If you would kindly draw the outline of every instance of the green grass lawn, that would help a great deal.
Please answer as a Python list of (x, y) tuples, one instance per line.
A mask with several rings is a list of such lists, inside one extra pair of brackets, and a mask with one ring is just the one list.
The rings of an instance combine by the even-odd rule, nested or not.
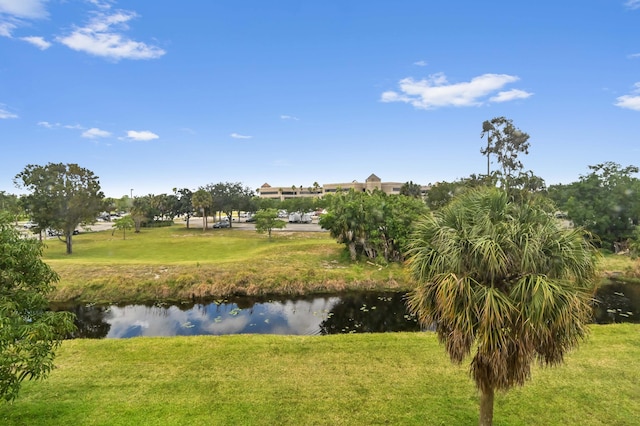
[[(134, 302), (160, 300), (167, 301), (235, 295), (253, 295), (272, 294), (295, 295), (318, 293), (331, 293), (353, 290), (405, 290), (412, 287), (406, 271), (400, 264), (385, 265), (367, 261), (351, 262), (342, 245), (335, 242), (327, 232), (276, 232), (271, 239), (252, 231), (233, 229), (219, 229), (202, 232), (201, 228), (187, 229), (183, 224), (165, 228), (144, 229), (140, 234), (129, 232), (125, 241), (120, 232), (113, 235), (111, 231), (84, 233), (74, 237), (73, 255), (66, 255), (64, 244), (55, 240), (48, 240), (44, 258), (59, 274), (61, 279), (51, 297), (53, 301), (107, 302)], [(614, 272), (631, 277), (640, 277), (640, 260), (633, 260), (626, 256), (608, 255), (601, 260), (602, 274)]]
[[(382, 334), (311, 336), (248, 335), (65, 341), (56, 359), (57, 367), (46, 381), (25, 383), (18, 399), (13, 404), (0, 404), (0, 424), (7, 425), (276, 425), (458, 425), (477, 424), (478, 394), (467, 373), (469, 359), (461, 366), (452, 365), (433, 333), (390, 333)], [(494, 425), (637, 425), (640, 418), (640, 325), (620, 325), (592, 326), (591, 338), (566, 358), (566, 365), (555, 368), (534, 368), (531, 381), (523, 387), (496, 395)]]
[(73, 238), (73, 255), (66, 255), (63, 244), (55, 240), (48, 240), (44, 259), (62, 277), (51, 299), (56, 301), (115, 302), (121, 301), (176, 300), (229, 295), (290, 294), (324, 293), (358, 289), (369, 290), (383, 290), (407, 288), (409, 282), (401, 265), (378, 265), (372, 262), (351, 262), (342, 247), (325, 232), (277, 232), (271, 239), (252, 231), (233, 229), (209, 230), (203, 233), (201, 229), (187, 229), (183, 226), (177, 225), (171, 227), (147, 229), (138, 234), (128, 233), (125, 241), (120, 233), (113, 234), (108, 231), (81, 234)]

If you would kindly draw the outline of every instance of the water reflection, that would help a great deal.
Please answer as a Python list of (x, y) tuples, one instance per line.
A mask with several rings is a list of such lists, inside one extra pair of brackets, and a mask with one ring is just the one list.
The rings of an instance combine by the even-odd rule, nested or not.
[(640, 284), (627, 284), (619, 282), (613, 282), (601, 287), (596, 294), (594, 305), (594, 312), (595, 322), (601, 324), (628, 322), (635, 323), (640, 323)]
[[(162, 305), (93, 306), (55, 305), (52, 309), (69, 311), (76, 314), (78, 331), (69, 337), (98, 338), (124, 338), (142, 336), (212, 335), (235, 334), (271, 334), (298, 335), (377, 332), (416, 331), (421, 330), (415, 318), (407, 312), (404, 293), (365, 293), (278, 300), (245, 297), (198, 304)], [(596, 323), (628, 322), (640, 322), (640, 285), (614, 283), (600, 288), (594, 299), (594, 314)]]
[(267, 334), (317, 334), (319, 323), (326, 318), (331, 308), (340, 300), (337, 296), (310, 300), (284, 301), (271, 301), (253, 304), (249, 307), (241, 308), (237, 302), (222, 302), (196, 305), (187, 309), (183, 306), (145, 306), (137, 305), (121, 307), (111, 306), (104, 320), (110, 324), (110, 329), (105, 338), (122, 338), (138, 336), (155, 336), (244, 334), (248, 333)]
[(78, 306), (59, 304), (52, 306), (55, 311), (66, 310), (76, 314), (78, 331), (69, 337), (98, 338), (125, 338), (143, 336), (254, 334), (309, 335), (355, 332), (376, 332), (418, 330), (417, 322), (407, 314), (402, 293), (368, 293), (279, 300), (264, 300), (246, 297), (213, 301), (209, 303), (172, 305)]

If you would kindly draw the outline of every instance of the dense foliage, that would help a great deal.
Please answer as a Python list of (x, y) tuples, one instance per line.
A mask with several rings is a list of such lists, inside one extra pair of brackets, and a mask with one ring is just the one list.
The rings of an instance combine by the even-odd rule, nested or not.
[(388, 195), (378, 189), (371, 192), (358, 192), (350, 190), (338, 192), (330, 196), (326, 214), (322, 215), (319, 222), (322, 228), (329, 230), (332, 237), (336, 238), (338, 242), (346, 245), (353, 261), (363, 255), (371, 259), (375, 259), (381, 255), (386, 261), (402, 261), (414, 220), (427, 211), (425, 203), (417, 198), (400, 195)]
[(43, 245), (35, 239), (21, 237), (6, 216), (0, 215), (0, 398), (9, 401), (17, 397), (22, 382), (26, 379), (44, 379), (52, 369), (55, 352), (65, 335), (73, 331), (73, 315), (69, 313), (55, 313), (48, 310), (48, 302), (46, 295), (53, 289), (52, 285), (57, 279), (56, 273), (41, 260)]
[(618, 251), (626, 249), (628, 240), (633, 237), (634, 228), (640, 223), (640, 179), (634, 177), (638, 172), (638, 167), (634, 166), (623, 167), (616, 163), (607, 162), (588, 167), (592, 171), (588, 174), (581, 176), (579, 181), (566, 185), (554, 185), (549, 188), (549, 195), (575, 225), (584, 227), (600, 238), (602, 248)]
[(209, 192), (212, 198), (212, 203), (211, 207), (214, 212), (223, 212), (229, 220), (230, 226), (232, 226), (232, 217), (233, 211), (247, 211), (251, 210), (252, 200), (254, 193), (250, 188), (244, 186), (239, 182), (232, 183), (228, 182), (219, 182), (221, 183), (207, 185), (203, 189)]

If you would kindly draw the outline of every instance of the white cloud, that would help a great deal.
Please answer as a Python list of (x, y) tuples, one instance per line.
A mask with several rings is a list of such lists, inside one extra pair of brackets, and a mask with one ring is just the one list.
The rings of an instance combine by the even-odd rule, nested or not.
[(5, 108), (1, 103), (0, 106), (0, 119), (9, 119), (18, 118), (18, 115), (11, 112), (6, 109)]
[(631, 9), (639, 9), (640, 7), (640, 0), (627, 0), (627, 3), (626, 1), (625, 6)]
[(510, 101), (520, 99), (526, 99), (534, 94), (522, 90), (516, 89), (511, 89), (513, 90), (499, 92), (496, 96), (491, 97), (489, 100), (497, 103)]
[(105, 1), (97, 0), (87, 0), (87, 1), (95, 6), (100, 9), (107, 10), (111, 9), (111, 3), (114, 1), (108, 0), (103, 0)]
[(44, 50), (48, 49), (51, 45), (51, 43), (45, 40), (41, 37), (35, 36), (32, 36), (28, 37), (22, 37), (21, 40), (25, 41), (34, 45), (39, 48), (39, 49)]
[(150, 131), (138, 131), (131, 130), (127, 131), (127, 137), (132, 140), (141, 141), (148, 141), (156, 139), (160, 138), (159, 137), (158, 135)]
[(103, 138), (111, 136), (111, 133), (107, 131), (99, 129), (100, 128), (90, 128), (82, 133), (81, 137), (93, 139), (98, 138)]
[(413, 65), (420, 66), (420, 67), (424, 67), (428, 65), (428, 63), (426, 61), (422, 60), (416, 62), (414, 62)]
[(82, 130), (85, 128), (84, 127), (78, 124), (72, 125), (64, 125), (60, 123), (51, 123), (47, 121), (41, 121), (36, 124), (39, 126), (51, 129), (56, 128), (62, 128), (69, 129)]
[[(0, 36), (7, 37), (12, 37), (12, 32), (16, 27), (16, 25), (12, 23), (5, 21), (0, 21)], [(0, 19), (2, 19), (1, 15)]]
[(48, 0), (0, 0), (0, 36), (11, 38), (13, 30), (20, 26), (24, 25), (25, 20), (45, 19), (48, 15), (45, 5)]
[[(440, 107), (453, 106), (459, 107), (480, 105), (484, 103), (486, 97), (502, 88), (507, 84), (519, 81), (518, 77), (505, 74), (485, 74), (475, 77), (468, 82), (449, 84), (444, 73), (436, 73), (425, 79), (417, 81), (410, 77), (399, 81), (400, 92), (390, 91), (384, 92), (381, 97), (381, 102), (403, 102), (408, 103), (419, 109), (432, 109)], [(518, 97), (512, 99), (520, 99), (531, 95), (523, 91), (518, 91)], [(491, 99), (502, 101), (507, 100), (498, 95)], [(513, 90), (505, 93), (504, 97), (514, 96)]]
[(88, 53), (96, 56), (105, 57), (117, 61), (121, 59), (154, 59), (163, 56), (166, 52), (161, 48), (127, 38), (121, 32), (128, 29), (127, 22), (138, 16), (134, 12), (124, 11), (119, 11), (112, 14), (97, 14), (86, 26), (74, 29), (72, 33), (64, 37), (56, 38), (59, 42), (74, 50)]
[(629, 53), (628, 58), (632, 59), (635, 58), (640, 58), (640, 53), (636, 53), (632, 54), (630, 54)]
[(299, 121), (299, 118), (295, 117), (296, 116), (286, 115), (282, 115), (279, 117), (283, 120), (290, 120)]
[(631, 94), (618, 97), (615, 105), (619, 107), (633, 110), (640, 111), (640, 82), (635, 83), (635, 84)]
[(0, 0), (0, 13), (6, 14), (17, 18), (34, 19), (39, 19), (46, 18), (48, 15), (45, 6), (47, 0)]
[(253, 137), (251, 136), (243, 135), (236, 133), (232, 133), (229, 135), (233, 138), (238, 139), (250, 139)]

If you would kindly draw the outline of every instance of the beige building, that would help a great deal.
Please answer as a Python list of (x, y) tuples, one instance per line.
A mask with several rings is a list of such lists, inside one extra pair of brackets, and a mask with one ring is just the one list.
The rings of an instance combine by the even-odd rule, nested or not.
[[(376, 189), (380, 190), (388, 194), (399, 194), (404, 183), (400, 182), (382, 182), (380, 178), (373, 173), (363, 182), (354, 181), (349, 183), (335, 183), (312, 187), (295, 186), (285, 187), (272, 187), (267, 183), (263, 184), (259, 190), (259, 194), (260, 198), (267, 198), (283, 200), (300, 197), (321, 197), (326, 194), (335, 193), (338, 189), (345, 190), (352, 189), (359, 192), (372, 191)], [(428, 190), (427, 186), (421, 186), (423, 194)]]

